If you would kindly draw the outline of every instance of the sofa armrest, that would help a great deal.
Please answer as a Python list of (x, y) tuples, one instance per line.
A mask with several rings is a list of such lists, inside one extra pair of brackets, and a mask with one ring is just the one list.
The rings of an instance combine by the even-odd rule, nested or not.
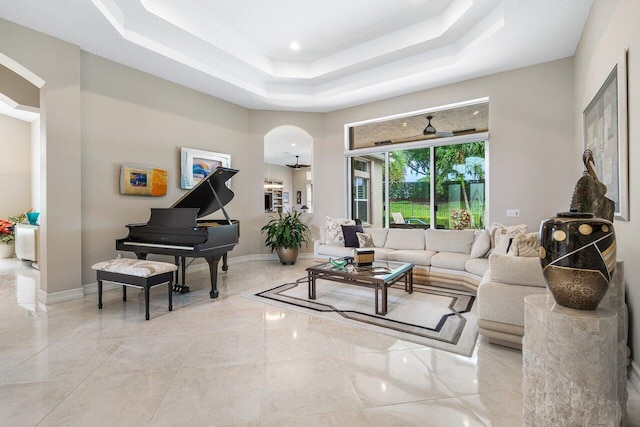
[(520, 257), (509, 255), (491, 254), (489, 258), (490, 267), (489, 268), (489, 281), (507, 284), (525, 286), (546, 287), (546, 282), (543, 275), (539, 257)]

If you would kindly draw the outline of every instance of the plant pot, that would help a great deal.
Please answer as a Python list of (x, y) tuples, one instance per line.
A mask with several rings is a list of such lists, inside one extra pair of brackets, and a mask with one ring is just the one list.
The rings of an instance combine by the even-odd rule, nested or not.
[(299, 251), (297, 249), (281, 247), (278, 247), (276, 250), (281, 263), (286, 265), (287, 263), (292, 265), (296, 262)]
[(0, 242), (0, 259), (11, 258), (14, 256), (15, 250), (15, 243), (16, 242), (12, 241), (8, 244)]
[(540, 233), (541, 244), (540, 255), (544, 278), (557, 304), (579, 310), (595, 310), (608, 289), (616, 263), (616, 242), (614, 229), (612, 223), (605, 219), (597, 218), (591, 213), (566, 212), (542, 222)]

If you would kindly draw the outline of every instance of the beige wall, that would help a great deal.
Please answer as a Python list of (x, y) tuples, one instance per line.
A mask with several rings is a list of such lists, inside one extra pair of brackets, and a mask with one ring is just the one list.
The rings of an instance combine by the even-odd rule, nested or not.
[(40, 89), (41, 123), (41, 158), (42, 180), (40, 247), (40, 285), (43, 293), (38, 296), (45, 299), (48, 294), (69, 291), (71, 295), (77, 295), (81, 285), (81, 236), (82, 232), (81, 199), (81, 170), (82, 166), (80, 128), (80, 52), (79, 47), (0, 19), (0, 52), (32, 73), (40, 83), (44, 82)]
[(39, 117), (37, 119), (30, 123), (30, 144), (31, 156), (30, 160), (31, 178), (31, 201), (30, 206), (34, 211), (39, 212), (41, 211), (41, 200), (42, 196), (41, 187), (42, 176), (41, 171), (41, 121)]
[[(630, 320), (630, 338), (633, 358), (637, 360), (637, 356), (640, 352), (640, 340), (637, 335), (640, 330), (640, 265), (637, 261), (640, 257), (640, 248), (636, 240), (640, 233), (640, 199), (637, 195), (640, 184), (640, 137), (640, 71), (640, 28), (637, 24), (637, 19), (640, 14), (640, 3), (636, 0), (596, 0), (593, 5), (575, 56), (575, 97), (574, 120), (575, 127), (574, 158), (578, 158), (582, 150), (582, 112), (599, 89), (624, 49), (628, 49), (628, 94), (630, 221), (614, 221), (617, 238), (618, 258), (625, 261), (625, 278)], [(577, 167), (581, 167), (580, 162), (575, 162)], [(636, 374), (640, 374), (636, 365)]]
[[(253, 233), (244, 229), (245, 212), (255, 204), (247, 190), (254, 184), (254, 175), (260, 178), (259, 186), (262, 190), (262, 178), (259, 173), (250, 173), (262, 169), (262, 143), (260, 143), (260, 169), (254, 157), (245, 154), (252, 151), (247, 144), (248, 110), (84, 52), (82, 56), (82, 151), (83, 283), (95, 283), (95, 273), (90, 268), (92, 263), (115, 257), (115, 239), (127, 236), (126, 224), (148, 221), (151, 207), (169, 207), (187, 191), (180, 189), (180, 148), (185, 147), (230, 154), (232, 167), (241, 170), (232, 180), (231, 188), (236, 197), (225, 207), (230, 217), (241, 221), (241, 240), (231, 256), (248, 255), (252, 246)], [(167, 195), (162, 197), (125, 196), (119, 194), (119, 182), (120, 166), (124, 163), (148, 165), (168, 170), (169, 182)], [(211, 214), (211, 218), (225, 218), (221, 212)], [(149, 256), (158, 259), (162, 256)]]
[(3, 160), (0, 169), (0, 219), (5, 219), (9, 216), (14, 216), (29, 209), (31, 205), (31, 170), (30, 123), (14, 118), (0, 114), (0, 152), (0, 156)]
[(40, 105), (40, 93), (39, 88), (34, 85), (27, 80), (8, 68), (0, 64), (0, 93), (1, 93), (20, 105), (38, 109)]

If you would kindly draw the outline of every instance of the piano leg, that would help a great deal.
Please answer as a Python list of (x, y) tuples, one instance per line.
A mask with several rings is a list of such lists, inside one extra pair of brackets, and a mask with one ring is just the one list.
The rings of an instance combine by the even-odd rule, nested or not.
[(219, 292), (217, 289), (217, 273), (218, 265), (220, 258), (219, 256), (215, 256), (210, 258), (206, 258), (210, 268), (210, 273), (211, 285), (210, 298), (216, 298), (219, 296)]
[(225, 252), (222, 258), (223, 258), (223, 263), (222, 270), (226, 272), (228, 270), (227, 257), (227, 253)]

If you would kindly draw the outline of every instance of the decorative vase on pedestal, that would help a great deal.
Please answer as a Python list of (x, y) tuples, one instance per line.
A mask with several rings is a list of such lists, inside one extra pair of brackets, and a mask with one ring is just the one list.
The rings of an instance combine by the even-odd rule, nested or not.
[(540, 251), (541, 264), (547, 285), (557, 304), (578, 310), (595, 310), (608, 289), (616, 263), (616, 242), (613, 224), (606, 219), (596, 218), (594, 214), (582, 212), (565, 212), (542, 222), (540, 233), (541, 244)]
[(8, 258), (12, 258), (14, 256), (15, 250), (15, 243), (12, 241), (7, 244), (7, 243), (0, 242), (0, 259)]

